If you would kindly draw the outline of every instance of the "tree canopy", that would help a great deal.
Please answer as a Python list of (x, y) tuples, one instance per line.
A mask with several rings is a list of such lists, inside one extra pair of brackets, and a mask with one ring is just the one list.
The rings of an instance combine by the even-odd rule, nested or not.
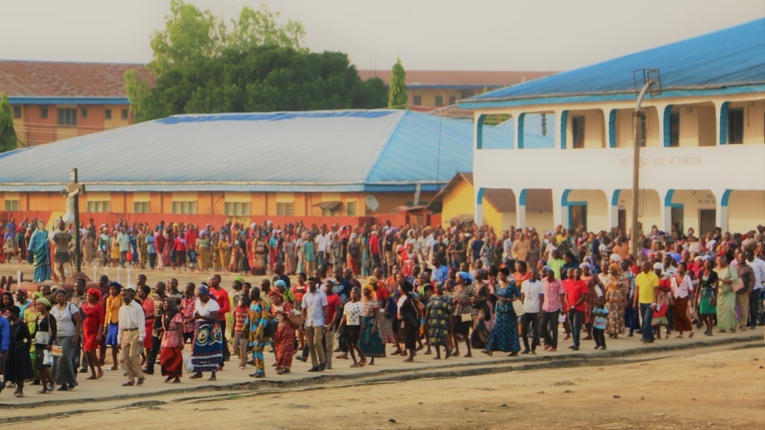
[(125, 76), (127, 93), (137, 122), (183, 113), (203, 113), (360, 108), (376, 108), (386, 106), (386, 89), (380, 79), (361, 80), (346, 54), (337, 52), (312, 53), (300, 45), (305, 31), (300, 23), (289, 21), (282, 26), (277, 20), (280, 15), (262, 7), (259, 11), (244, 6), (237, 20), (232, 21), (231, 30), (208, 10), (202, 11), (180, 0), (173, 0), (164, 30), (156, 32), (150, 40), (154, 56), (148, 67), (154, 78), (152, 86), (140, 79), (135, 71), (128, 71)]
[(18, 141), (13, 122), (13, 114), (8, 97), (4, 92), (0, 98), (0, 152), (4, 152), (16, 149)]
[(406, 73), (401, 62), (400, 57), (392, 68), (391, 80), (389, 90), (388, 107), (393, 108), (407, 108), (409, 100), (408, 93), (406, 86)]

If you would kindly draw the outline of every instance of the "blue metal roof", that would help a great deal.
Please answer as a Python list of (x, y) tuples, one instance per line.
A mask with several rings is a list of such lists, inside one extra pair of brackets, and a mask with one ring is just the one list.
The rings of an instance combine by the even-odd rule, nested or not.
[[(473, 127), (471, 122), (438, 117), (416, 112), (393, 110), (342, 110), (332, 111), (180, 115), (0, 154), (0, 191), (58, 191), (62, 183), (68, 182), (71, 168), (78, 167), (80, 180), (93, 191), (410, 191), (419, 183), (423, 191), (437, 190), (455, 174), (472, 168)], [(509, 131), (497, 129), (484, 134), (485, 141), (508, 138)]]
[(459, 103), (461, 108), (475, 108), (531, 104), (630, 99), (634, 98), (633, 71), (645, 68), (659, 68), (661, 75), (662, 85), (665, 91), (663, 97), (736, 92), (734, 87), (747, 87), (749, 91), (762, 89), (765, 82), (765, 19), (759, 19), (741, 25), (574, 70), (546, 77), (474, 96)]

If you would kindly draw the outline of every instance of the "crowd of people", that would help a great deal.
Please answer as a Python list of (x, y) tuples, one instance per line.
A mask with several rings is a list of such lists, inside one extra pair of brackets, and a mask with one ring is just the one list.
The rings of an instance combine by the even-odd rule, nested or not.
[[(561, 228), (541, 233), (531, 228), (505, 230), (498, 235), (489, 227), (454, 223), (448, 228), (375, 226), (367, 228), (332, 226), (226, 224), (217, 230), (173, 223), (152, 227), (121, 222), (111, 230), (91, 224), (82, 227), (84, 261), (89, 264), (97, 255), (103, 265), (133, 264), (138, 270), (163, 267), (212, 273), (202, 282), (180, 286), (175, 277), (149, 286), (143, 273), (126, 287), (102, 275), (95, 287), (75, 273), (71, 292), (58, 283), (40, 282), (38, 291), (28, 292), (3, 279), (0, 285), (0, 356), (5, 374), (0, 389), (11, 384), (22, 398), (26, 381), (40, 386), (40, 394), (75, 389), (79, 373), (94, 381), (102, 378), (105, 368), (125, 374), (124, 386), (142, 385), (147, 375), (154, 375), (157, 359), (166, 383), (180, 383), (183, 375), (213, 380), (235, 354), (239, 369), (252, 369), (251, 378), (266, 377), (266, 356), (273, 354), (273, 371), (279, 375), (293, 372), (293, 360), (310, 362), (306, 372), (323, 372), (346, 361), (353, 368), (375, 365), (375, 359), (399, 355), (411, 363), (419, 353), (437, 359), (472, 357), (474, 349), (485, 354), (536, 354), (539, 347), (553, 354), (564, 341), (571, 350), (583, 348), (588, 340), (595, 349), (607, 350), (608, 339), (636, 336), (645, 343), (672, 336), (692, 338), (699, 329), (707, 336), (762, 326), (765, 273), (763, 226), (739, 235), (716, 230), (697, 238), (693, 230), (666, 234), (654, 227), (641, 238), (638, 257), (631, 255), (629, 240), (617, 231), (594, 233)], [(33, 220), (5, 226), (5, 239), (15, 241), (35, 268), (35, 276), (68, 278), (64, 261), (70, 257), (72, 234), (62, 223), (53, 235)], [(220, 271), (234, 271), (236, 278), (228, 289), (221, 285)], [(254, 285), (244, 279), (254, 275), (261, 280)], [(84, 244), (93, 241), (92, 254)], [(565, 337), (559, 342), (560, 326)]]

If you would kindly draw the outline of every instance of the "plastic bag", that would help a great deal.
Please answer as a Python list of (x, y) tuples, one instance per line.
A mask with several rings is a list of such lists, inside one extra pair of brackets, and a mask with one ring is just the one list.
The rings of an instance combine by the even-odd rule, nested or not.
[(193, 373), (194, 371), (194, 367), (191, 359), (191, 355), (185, 351), (182, 351), (183, 365), (185, 370), (189, 373)]

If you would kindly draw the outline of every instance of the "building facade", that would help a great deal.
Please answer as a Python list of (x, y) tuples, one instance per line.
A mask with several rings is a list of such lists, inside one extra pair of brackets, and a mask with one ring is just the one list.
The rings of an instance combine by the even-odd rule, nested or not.
[(18, 137), (19, 147), (33, 146), (120, 127), (132, 124), (132, 116), (125, 90), (124, 74), (128, 70), (136, 70), (147, 78), (149, 74), (143, 65), (125, 64), (57, 62), (11, 61), (2, 60), (0, 64), (0, 92), (8, 95), (14, 118), (14, 127)]
[[(409, 94), (409, 109), (421, 111), (426, 111), (436, 108), (455, 104), (460, 100), (465, 99), (484, 92), (520, 83), (550, 75), (556, 72), (542, 71), (443, 71), (410, 70), (406, 72), (406, 84)], [(382, 79), (386, 85), (390, 85), (391, 71), (359, 70), (359, 74), (362, 79), (368, 79), (374, 77)]]
[[(511, 189), (517, 208), (512, 214), (516, 225), (550, 229), (558, 225), (595, 231), (617, 228), (627, 233), (632, 221), (632, 186), (635, 137), (634, 117), (637, 91), (643, 84), (642, 75), (633, 72), (644, 67), (659, 68), (662, 93), (647, 97), (642, 105), (644, 115), (638, 122), (641, 148), (639, 219), (644, 231), (654, 225), (664, 231), (693, 229), (702, 235), (719, 225), (723, 230), (743, 232), (765, 222), (765, 38), (765, 19), (740, 26), (477, 96), (460, 103), (460, 108), (475, 109), (474, 164), (475, 222), (483, 222), (485, 196), (489, 189)], [(533, 114), (545, 114), (556, 131), (553, 148), (529, 148), (524, 145), (524, 117)], [(487, 149), (483, 139), (487, 120), (497, 115), (515, 118), (514, 148)], [(550, 211), (529, 211), (527, 204), (531, 195), (550, 192)], [(658, 82), (651, 88), (657, 93)]]
[[(472, 166), (472, 123), (402, 110), (344, 111), (288, 112), (201, 115), (180, 115), (12, 152), (0, 157), (0, 203), (5, 219), (31, 217), (46, 219), (62, 215), (66, 205), (61, 191), (68, 183), (70, 170), (76, 167), (87, 192), (80, 199), (81, 216), (101, 222), (122, 218), (134, 221), (157, 222), (162, 219), (203, 224), (235, 219), (248, 223), (269, 220), (282, 225), (287, 222), (365, 224), (372, 218), (430, 221), (425, 217), (408, 212), (406, 208), (426, 206), (455, 173)], [(507, 135), (497, 131), (488, 138), (500, 138)]]

